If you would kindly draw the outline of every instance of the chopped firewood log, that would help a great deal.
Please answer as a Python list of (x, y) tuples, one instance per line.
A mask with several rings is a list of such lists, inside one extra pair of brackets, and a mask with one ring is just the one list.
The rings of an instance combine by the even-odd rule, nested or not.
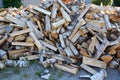
[(25, 59), (30, 60), (34, 60), (39, 59), (39, 54), (35, 54), (37, 55), (32, 55), (23, 57), (19, 57), (20, 60), (27, 60)]
[(96, 13), (92, 13), (95, 19), (98, 20), (100, 19), (99, 15)]
[(80, 48), (80, 54), (82, 54), (82, 56), (89, 57), (90, 57), (90, 56), (87, 51), (83, 48)]
[(107, 63), (108, 63), (114, 58), (112, 56), (108, 55), (103, 55), (102, 57), (101, 55), (101, 60), (102, 60)]
[(49, 16), (51, 15), (51, 12), (48, 11), (37, 6), (36, 7), (35, 5), (34, 10), (36, 10)]
[(16, 45), (21, 46), (34, 46), (34, 43), (26, 42), (12, 42), (11, 46), (12, 45)]
[(60, 65), (56, 63), (55, 62), (54, 67), (59, 69), (65, 71), (69, 72), (73, 74), (77, 74), (78, 70), (78, 68), (75, 68), (66, 64), (67, 65)]
[(70, 15), (71, 13), (71, 12), (67, 7), (62, 1), (63, 0), (58, 0), (58, 2)]
[(70, 48), (71, 47), (66, 47), (64, 50), (67, 56), (69, 57), (70, 56), (74, 56)]
[(72, 49), (72, 51), (74, 55), (78, 55), (79, 53), (74, 45), (70, 42), (70, 46), (69, 44), (71, 51)]
[(80, 30), (78, 30), (78, 31), (71, 40), (74, 44), (75, 43), (79, 37), (80, 35)]
[(119, 59), (120, 57), (120, 53), (118, 51), (117, 56)]
[(33, 31), (31, 29), (27, 29), (25, 30), (17, 31), (10, 34), (11, 37), (23, 34)]
[(92, 74), (94, 74), (99, 73), (97, 71), (86, 65), (82, 63), (80, 66), (82, 68), (88, 72)]
[(9, 14), (7, 14), (5, 18), (12, 22), (22, 26), (26, 25), (25, 24), (25, 22), (18, 19)]
[(26, 40), (26, 42), (30, 42), (33, 43), (35, 41), (31, 38), (33, 37), (28, 36)]
[(42, 41), (40, 41), (41, 43), (42, 44), (46, 47), (50, 48), (52, 50), (57, 51), (57, 48), (54, 46), (46, 42)]
[(45, 26), (45, 30), (48, 32), (52, 31), (51, 30), (50, 17), (46, 15), (45, 18), (46, 25)]
[(39, 30), (43, 33), (42, 27), (40, 21), (37, 21), (37, 23)]
[(3, 37), (0, 41), (0, 46), (2, 46), (2, 45), (7, 39), (7, 35), (5, 35), (4, 38)]
[(56, 22), (52, 23), (52, 27), (54, 28), (51, 29), (56, 29), (57, 28), (62, 26), (60, 25), (62, 25), (66, 22), (65, 19), (62, 19)]
[(83, 17), (87, 12), (90, 8), (91, 6), (92, 5), (87, 5), (85, 9), (80, 15), (77, 19), (78, 21), (82, 19), (80, 18), (84, 18)]
[(86, 18), (92, 20), (94, 19), (94, 17), (91, 13), (87, 13), (85, 17)]
[(21, 41), (25, 40), (26, 37), (23, 35), (19, 35), (15, 37), (14, 41)]
[(107, 30), (111, 30), (112, 28), (108, 15), (104, 15), (104, 17), (106, 25)]
[(55, 20), (57, 16), (57, 12), (59, 7), (59, 4), (56, 3), (58, 2), (54, 2), (53, 4), (51, 17), (52, 21), (54, 21)]
[(60, 10), (64, 19), (68, 22), (71, 22), (71, 17), (70, 19), (69, 13), (68, 15), (66, 11), (65, 13), (65, 11), (61, 6)]
[(84, 25), (86, 23), (84, 19), (83, 19), (79, 20), (79, 22), (77, 24), (69, 37), (69, 40), (71, 40), (78, 31), (82, 25)]
[(62, 49), (63, 48), (65, 48), (65, 43), (63, 37), (63, 35), (61, 34), (59, 34), (59, 37)]
[(114, 49), (111, 50), (107, 53), (111, 55), (112, 55), (116, 54), (116, 50)]
[(96, 67), (105, 68), (106, 68), (107, 64), (105, 62), (92, 58), (84, 57), (83, 55), (83, 62), (81, 63), (88, 65)]

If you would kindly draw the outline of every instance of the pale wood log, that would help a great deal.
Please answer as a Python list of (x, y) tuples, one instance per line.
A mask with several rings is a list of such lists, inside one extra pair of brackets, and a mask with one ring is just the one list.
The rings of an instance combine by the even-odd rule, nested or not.
[(70, 48), (68, 47), (67, 46), (64, 50), (66, 54), (68, 57), (73, 56), (74, 56)]
[(42, 32), (40, 32), (34, 24), (30, 21), (28, 21), (27, 24), (29, 28), (33, 30), (33, 32), (38, 39), (43, 37), (44, 36)]
[(56, 19), (57, 15), (57, 13), (59, 6), (56, 1), (55, 3), (54, 1), (52, 9), (51, 19), (54, 21)]
[(83, 57), (82, 63), (88, 65), (101, 68), (106, 68), (107, 64), (105, 62), (98, 60), (97, 60), (93, 58)]
[(71, 13), (71, 12), (67, 7), (62, 1), (63, 0), (58, 0), (58, 2), (70, 15)]
[(29, 34), (33, 39), (35, 43), (35, 44), (39, 50), (42, 50), (43, 48), (42, 44), (41, 44), (34, 34), (35, 33), (31, 32)]
[(7, 19), (12, 22), (22, 26), (26, 25), (25, 24), (25, 22), (18, 19), (9, 14), (8, 14), (4, 17)]
[(4, 16), (3, 17), (8, 13), (5, 9), (4, 11), (0, 12), (0, 16)]
[(61, 25), (62, 25), (66, 22), (65, 19), (62, 19), (56, 22), (52, 23), (53, 29), (55, 29), (59, 27), (61, 27)]
[(71, 40), (74, 44), (75, 43), (79, 37), (80, 35), (80, 30), (78, 30), (78, 31)]
[(107, 46), (110, 44), (108, 40), (106, 39), (104, 39), (104, 41), (97, 50), (97, 51), (94, 57), (95, 59), (99, 59), (100, 57), (103, 53)]
[(54, 46), (46, 42), (40, 40), (40, 41), (44, 46), (49, 48), (55, 51), (57, 51), (57, 48)]
[(34, 10), (36, 10), (49, 16), (51, 15), (51, 12), (41, 8), (37, 6), (34, 6)]
[(19, 57), (20, 60), (27, 60), (25, 59), (30, 60), (35, 60), (39, 59), (39, 54), (35, 54), (37, 55), (32, 55), (23, 57)]
[(34, 46), (34, 43), (22, 42), (12, 42), (11, 46), (12, 45), (16, 45), (21, 46)]
[(82, 56), (89, 57), (90, 57), (90, 56), (87, 51), (83, 48), (81, 46), (80, 50), (80, 54), (82, 54)]
[(46, 15), (45, 18), (45, 30), (48, 32), (52, 31), (51, 30), (50, 17)]
[(61, 45), (62, 48), (65, 48), (65, 43), (63, 37), (63, 35), (61, 34), (59, 34), (59, 38)]
[(27, 30), (22, 30), (11, 33), (10, 34), (11, 37), (23, 34), (33, 31), (30, 29), (25, 29)]
[(42, 27), (40, 21), (37, 21), (38, 28), (39, 28), (42, 33), (43, 33)]
[(87, 5), (85, 9), (84, 10), (77, 19), (78, 21), (82, 19), (85, 14), (86, 14), (89, 9), (90, 9), (91, 5)]
[(56, 63), (54, 64), (55, 68), (57, 68), (61, 70), (69, 72), (73, 74), (77, 74), (78, 70), (78, 68), (75, 68), (66, 64), (67, 65), (60, 65)]
[(2, 45), (7, 39), (7, 33), (0, 41), (0, 46), (2, 46)]
[(71, 22), (71, 18), (70, 17), (68, 13), (67, 15), (67, 13), (61, 6), (60, 10), (64, 19), (68, 22)]
[(101, 19), (100, 18), (98, 14), (94, 12), (95, 13), (92, 13), (95, 19), (97, 20)]
[(79, 53), (74, 45), (70, 42), (70, 45), (69, 46), (72, 51), (74, 54), (74, 55), (78, 55)]
[(59, 46), (58, 42), (57, 44), (56, 42), (56, 46), (59, 52), (62, 56), (66, 56), (66, 54), (64, 50), (60, 47)]
[(104, 18), (106, 25), (107, 30), (111, 30), (112, 28), (109, 18), (110, 17), (106, 14), (105, 13)]
[(92, 40), (88, 48), (88, 49), (92, 54), (94, 52), (96, 43), (96, 36), (94, 36), (90, 39)]
[(92, 74), (94, 74), (99, 73), (97, 71), (86, 65), (82, 63), (80, 66), (82, 68), (88, 72)]
[(85, 24), (86, 23), (84, 19), (83, 18), (80, 20), (79, 21), (72, 32), (68, 39), (71, 40), (77, 32), (81, 26)]

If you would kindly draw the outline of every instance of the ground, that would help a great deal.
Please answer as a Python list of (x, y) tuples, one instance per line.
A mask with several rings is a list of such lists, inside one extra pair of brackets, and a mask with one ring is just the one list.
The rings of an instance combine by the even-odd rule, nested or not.
[[(39, 64), (39, 63), (35, 61), (36, 62), (32, 62), (32, 64), (27, 68), (22, 68), (12, 67), (8, 67), (2, 70), (0, 70), (0, 80), (44, 80), (39, 77), (41, 76), (38, 76), (38, 72), (39, 73), (43, 70), (44, 70), (43, 66)], [(81, 75), (88, 74), (87, 72), (81, 69), (79, 70), (78, 74), (75, 75), (62, 71), (56, 69), (48, 68), (50, 71), (51, 76), (49, 80), (67, 80), (65, 79), (74, 80), (86, 80), (84, 79), (80, 79), (79, 76)], [(109, 69), (108, 67), (107, 71), (108, 75), (106, 79), (105, 77), (105, 80), (120, 80), (120, 72), (119, 72), (115, 69)], [(40, 0), (23, 0), (24, 7), (25, 6), (26, 6), (30, 4), (38, 5), (40, 4)], [(0, 0), (0, 7), (2, 7), (2, 0)], [(87, 2), (90, 2), (90, 0), (87, 0)], [(95, 70), (99, 71), (98, 69)]]

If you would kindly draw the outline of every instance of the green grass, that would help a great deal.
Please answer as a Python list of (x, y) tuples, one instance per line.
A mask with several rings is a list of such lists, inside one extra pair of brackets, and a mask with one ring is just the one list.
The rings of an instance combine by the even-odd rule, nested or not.
[(30, 74), (26, 73), (24, 73), (23, 76), (25, 78), (29, 78), (30, 76)]
[(59, 70), (58, 70), (57, 74), (57, 78), (58, 76), (59, 78), (63, 76), (63, 71)]
[(20, 68), (18, 67), (14, 67), (13, 71), (14, 69), (14, 73), (18, 74), (19, 72), (20, 74)]

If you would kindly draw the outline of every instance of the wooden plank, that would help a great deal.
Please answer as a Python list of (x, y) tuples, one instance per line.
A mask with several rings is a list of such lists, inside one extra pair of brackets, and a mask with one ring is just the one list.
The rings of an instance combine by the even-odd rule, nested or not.
[(63, 0), (58, 0), (58, 2), (70, 15), (71, 13), (71, 12), (67, 7), (62, 1)]
[(30, 29), (25, 29), (27, 30), (22, 30), (11, 33), (10, 34), (11, 37), (23, 34), (33, 31)]
[(30, 32), (29, 34), (33, 39), (35, 42), (35, 44), (39, 50), (42, 50), (43, 48), (42, 44), (40, 43), (36, 37), (33, 32)]
[(67, 13), (61, 6), (60, 10), (64, 19), (68, 22), (71, 22), (71, 18), (70, 17), (68, 13), (67, 15)]
[(106, 68), (107, 64), (104, 62), (93, 58), (83, 57), (82, 63), (88, 65), (101, 68)]
[(49, 16), (51, 15), (51, 12), (41, 8), (37, 6), (34, 6), (34, 10), (36, 10)]
[(84, 10), (77, 19), (78, 21), (82, 19), (85, 14), (86, 14), (89, 9), (90, 9), (91, 5), (87, 5), (85, 9)]
[(18, 19), (9, 14), (8, 14), (4, 17), (7, 19), (12, 22), (22, 26), (26, 25), (25, 24), (25, 22)]
[(67, 65), (60, 65), (56, 63), (55, 62), (54, 67), (59, 69), (65, 71), (69, 72), (73, 74), (77, 74), (78, 70), (78, 68), (75, 68), (66, 64)]
[(92, 74), (94, 74), (99, 73), (97, 71), (86, 65), (82, 63), (80, 66), (82, 68), (88, 72)]
[(12, 45), (18, 46), (16, 45), (21, 46), (34, 46), (34, 43), (22, 42), (12, 42), (11, 46)]

